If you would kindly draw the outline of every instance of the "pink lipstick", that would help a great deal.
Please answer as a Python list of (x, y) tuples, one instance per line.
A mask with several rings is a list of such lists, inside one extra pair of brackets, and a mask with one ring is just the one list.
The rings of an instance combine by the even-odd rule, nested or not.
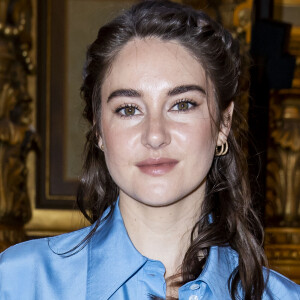
[(146, 174), (154, 176), (158, 176), (163, 175), (171, 171), (176, 165), (179, 161), (174, 159), (165, 158), (153, 159), (149, 158), (138, 163), (136, 165), (140, 170), (142, 172)]

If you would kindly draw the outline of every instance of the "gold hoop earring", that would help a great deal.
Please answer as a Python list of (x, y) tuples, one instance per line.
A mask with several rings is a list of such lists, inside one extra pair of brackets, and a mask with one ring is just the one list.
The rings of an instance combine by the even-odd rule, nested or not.
[(103, 152), (104, 150), (104, 146), (105, 145), (101, 144), (100, 148)]
[(225, 143), (220, 146), (217, 146), (215, 150), (215, 156), (222, 156), (226, 154), (227, 154), (229, 148), (227, 140)]

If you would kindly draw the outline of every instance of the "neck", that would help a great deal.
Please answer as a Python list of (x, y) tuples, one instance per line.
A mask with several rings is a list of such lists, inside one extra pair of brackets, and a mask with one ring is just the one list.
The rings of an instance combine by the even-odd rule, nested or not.
[(143, 255), (151, 259), (162, 261), (166, 269), (165, 278), (176, 274), (182, 263), (185, 254), (190, 244), (190, 240), (191, 232), (200, 215), (200, 209), (203, 198), (203, 194), (198, 193), (189, 196), (168, 206), (160, 207), (155, 207), (146, 205), (141, 202), (131, 198), (120, 191), (120, 210), (129, 236), (136, 249)]

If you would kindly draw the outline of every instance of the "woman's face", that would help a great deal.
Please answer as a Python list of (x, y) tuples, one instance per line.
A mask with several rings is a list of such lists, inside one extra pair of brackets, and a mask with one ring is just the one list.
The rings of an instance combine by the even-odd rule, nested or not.
[[(128, 42), (116, 57), (109, 72), (104, 80), (101, 93), (102, 99), (101, 124), (102, 129), (99, 144), (104, 146), (105, 159), (110, 173), (115, 182), (120, 187), (120, 197), (126, 196), (145, 204), (153, 206), (165, 206), (176, 202), (181, 199), (204, 194), (206, 177), (213, 160), (217, 134), (211, 127), (212, 121), (209, 113), (207, 96), (209, 92), (204, 71), (200, 63), (193, 58), (188, 51), (175, 41), (165, 42), (155, 38), (147, 39), (136, 39)], [(215, 107), (211, 107), (212, 114)]]

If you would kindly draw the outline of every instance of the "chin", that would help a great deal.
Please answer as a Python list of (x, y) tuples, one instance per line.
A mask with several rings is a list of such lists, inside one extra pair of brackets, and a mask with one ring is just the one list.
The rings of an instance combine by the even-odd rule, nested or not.
[(155, 200), (149, 199), (148, 201), (148, 199), (144, 201), (139, 201), (145, 205), (152, 207), (166, 207), (173, 204), (175, 202), (173, 201), (157, 201), (157, 199)]
[(178, 195), (170, 195), (170, 192), (158, 193), (156, 193), (150, 192), (148, 196), (147, 193), (143, 193), (143, 195), (138, 196), (134, 197), (137, 201), (145, 205), (153, 207), (166, 207), (176, 203), (185, 197), (178, 197)]

